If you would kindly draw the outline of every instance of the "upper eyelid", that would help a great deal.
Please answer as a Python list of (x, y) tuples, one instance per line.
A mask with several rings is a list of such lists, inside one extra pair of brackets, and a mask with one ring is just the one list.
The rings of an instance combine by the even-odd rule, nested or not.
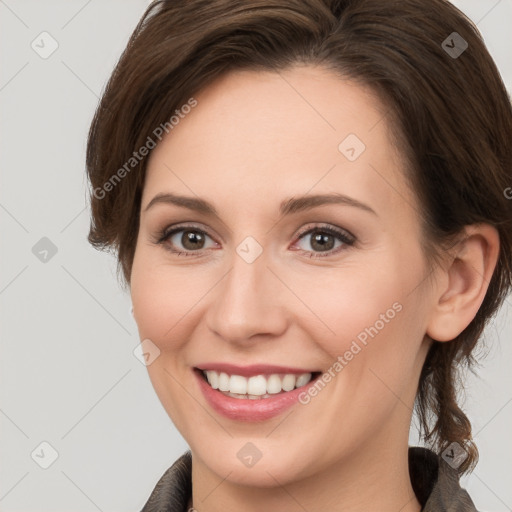
[(324, 223), (319, 223), (322, 225), (313, 225), (300, 230), (295, 237), (300, 237), (310, 232), (316, 230), (320, 231), (325, 228), (327, 231), (334, 231), (334, 232), (342, 235), (346, 235), (347, 237), (355, 240), (356, 238), (351, 232), (344, 228), (334, 226), (330, 224)]
[[(209, 237), (213, 239), (217, 238), (210, 234), (209, 230), (196, 223), (192, 223), (189, 225), (180, 223), (176, 225), (172, 225), (167, 228), (163, 228), (162, 232), (165, 236), (169, 236), (169, 234), (173, 232), (177, 232), (188, 229), (195, 229), (198, 231), (203, 231), (206, 235), (211, 236)], [(222, 241), (222, 237), (220, 237)]]

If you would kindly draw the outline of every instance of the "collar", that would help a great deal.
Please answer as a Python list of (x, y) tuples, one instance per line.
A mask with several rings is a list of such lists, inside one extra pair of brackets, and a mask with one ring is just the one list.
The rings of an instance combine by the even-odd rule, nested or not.
[[(408, 452), (410, 477), (413, 489), (422, 507), (421, 512), (478, 512), (467, 491), (460, 487), (458, 472), (442, 459), (429, 449), (418, 447), (410, 447)], [(187, 505), (192, 492), (191, 473), (192, 463), (191, 452), (187, 451), (165, 472), (158, 482), (141, 512), (187, 512)]]
[(418, 500), (422, 506), (421, 512), (478, 512), (473, 502), (465, 489), (461, 488), (459, 482), (459, 475), (456, 469), (452, 468), (446, 461), (429, 449), (418, 447), (410, 447), (408, 454), (411, 483)]

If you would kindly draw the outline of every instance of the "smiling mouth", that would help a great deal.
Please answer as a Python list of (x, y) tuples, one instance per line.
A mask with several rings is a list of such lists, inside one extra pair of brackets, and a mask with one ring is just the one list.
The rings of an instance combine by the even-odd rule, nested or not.
[(252, 400), (265, 399), (289, 392), (307, 385), (321, 374), (321, 372), (316, 372), (297, 374), (286, 373), (270, 374), (261, 374), (249, 377), (226, 373), (213, 370), (202, 370), (196, 367), (195, 371), (199, 372), (203, 379), (208, 383), (211, 388), (220, 392), (226, 396), (239, 399), (248, 399)]

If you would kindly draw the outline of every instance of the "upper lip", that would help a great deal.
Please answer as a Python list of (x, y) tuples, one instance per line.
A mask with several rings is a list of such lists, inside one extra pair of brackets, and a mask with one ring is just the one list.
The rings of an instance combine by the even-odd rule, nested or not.
[(226, 373), (230, 375), (238, 375), (247, 377), (264, 374), (293, 374), (316, 373), (316, 370), (276, 365), (260, 364), (256, 364), (245, 366), (241, 366), (228, 363), (222, 363), (206, 363), (197, 365), (196, 368), (200, 370), (212, 370)]

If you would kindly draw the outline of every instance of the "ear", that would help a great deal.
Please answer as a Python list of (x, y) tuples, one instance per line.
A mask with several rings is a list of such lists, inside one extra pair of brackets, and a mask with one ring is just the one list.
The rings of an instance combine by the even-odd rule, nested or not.
[(448, 266), (440, 270), (441, 275), (435, 290), (433, 307), (427, 328), (426, 334), (434, 340), (441, 341), (450, 341), (459, 335), (471, 322), (476, 315), (484, 299), (498, 259), (500, 243), (498, 231), (491, 225), (482, 223), (465, 226), (466, 237), (455, 247), (455, 253), (451, 250), (451, 255)]

